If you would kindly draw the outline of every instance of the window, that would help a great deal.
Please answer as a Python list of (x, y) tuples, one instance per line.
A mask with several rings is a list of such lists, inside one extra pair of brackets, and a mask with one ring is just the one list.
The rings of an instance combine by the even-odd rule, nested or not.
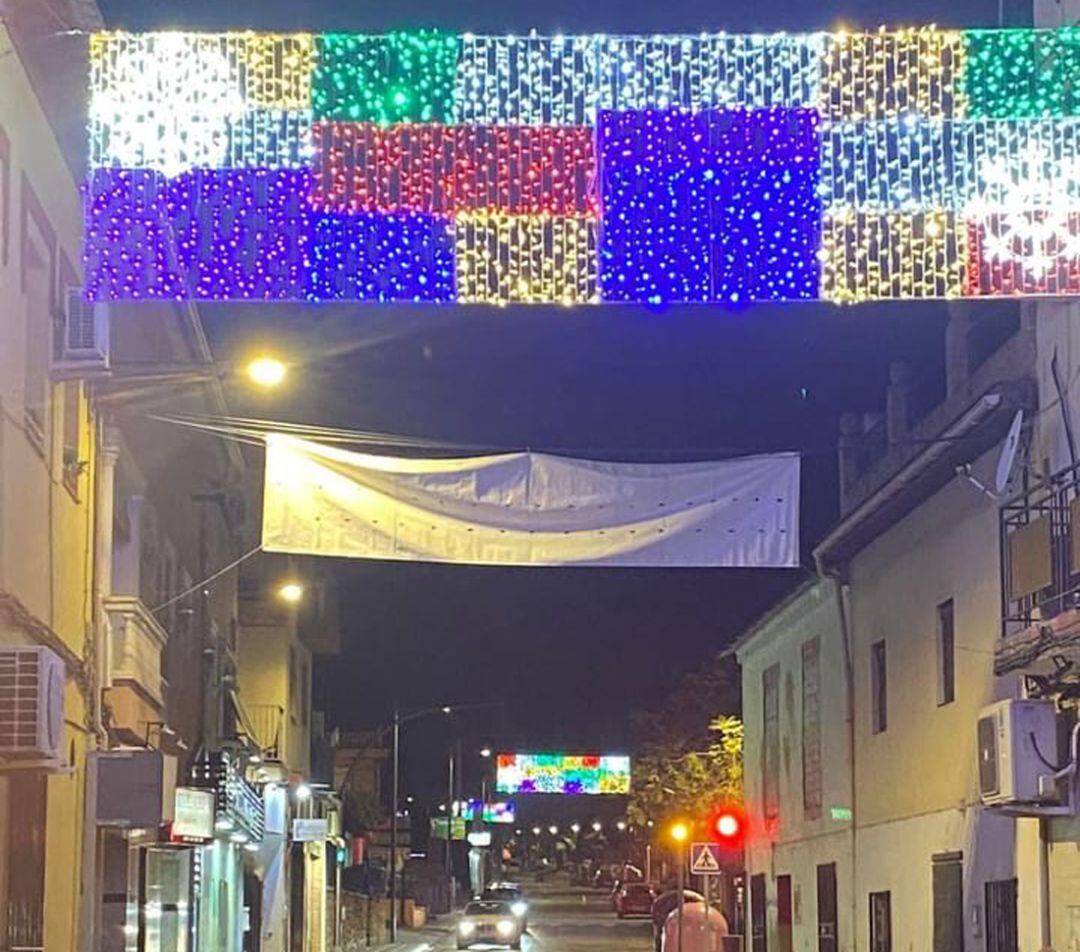
[(767, 826), (779, 820), (780, 806), (779, 784), (780, 776), (779, 695), (780, 669), (779, 664), (774, 664), (762, 673), (763, 722), (762, 777), (763, 813)]
[(781, 874), (776, 877), (777, 889), (777, 952), (793, 952), (793, 887), (791, 875)]
[(750, 877), (750, 918), (751, 952), (767, 952), (767, 931), (766, 927), (767, 915), (766, 883), (764, 874), (757, 874)]
[(306, 658), (301, 664), (300, 673), (300, 677), (301, 681), (300, 686), (301, 720), (304, 726), (308, 725), (310, 710), (310, 676), (309, 663)]
[(985, 887), (986, 952), (1018, 952), (1018, 938), (1017, 879), (986, 882)]
[(950, 599), (937, 606), (938, 703), (939, 707), (950, 703), (955, 700), (955, 650), (954, 601)]
[(299, 694), (298, 685), (298, 670), (297, 651), (295, 645), (290, 645), (288, 659), (288, 677), (289, 705), (290, 717), (293, 723), (297, 723), (298, 717)]
[(802, 767), (804, 816), (808, 820), (820, 819), (822, 811), (822, 780), (820, 706), (820, 639), (816, 637), (802, 644)]
[(870, 952), (892, 952), (891, 931), (891, 896), (889, 891), (870, 893), (869, 900)]
[(52, 328), (54, 320), (56, 258), (56, 241), (55, 234), (33, 189), (24, 174), (22, 178), (20, 227), (21, 257), (21, 289), (26, 299), (25, 328), (24, 404), (27, 429), (43, 454), (47, 443), (46, 429), (49, 403), (49, 374), (52, 350)]
[(934, 855), (932, 859), (933, 929), (933, 952), (964, 952), (963, 886), (962, 852), (951, 852)]
[(0, 126), (0, 267), (7, 265), (9, 254), (10, 189), (10, 174), (11, 170), (10, 153), (10, 143), (4, 129)]
[(834, 863), (817, 865), (817, 918), (818, 952), (838, 952), (838, 912), (836, 867)]
[(79, 439), (80, 431), (80, 384), (74, 380), (63, 384), (63, 411), (62, 430), (63, 434), (62, 479), (65, 486), (72, 495), (77, 497), (81, 470)]
[(24, 404), (26, 419), (32, 434), (41, 447), (45, 445), (49, 390), (49, 372), (52, 317), (50, 299), (50, 286), (51, 280), (47, 248), (35, 237), (28, 237), (23, 248), (23, 269), (26, 293), (24, 370)]
[(886, 645), (885, 640), (880, 640), (871, 645), (871, 702), (872, 732), (876, 734), (886, 731), (887, 727), (887, 678)]

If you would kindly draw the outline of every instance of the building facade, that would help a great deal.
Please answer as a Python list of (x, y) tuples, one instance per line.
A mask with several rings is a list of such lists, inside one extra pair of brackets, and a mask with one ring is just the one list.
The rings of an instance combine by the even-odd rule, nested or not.
[(841, 617), (841, 586), (827, 578), (806, 583), (746, 633), (735, 648), (743, 672), (745, 797), (748, 814), (755, 818), (754, 834), (747, 839), (746, 862), (751, 909), (746, 931), (750, 943), (773, 940), (769, 948), (809, 951), (822, 948), (832, 952), (854, 949), (852, 890), (852, 835), (848, 668)]
[[(747, 633), (737, 648), (743, 667), (747, 803), (762, 835), (748, 849), (750, 949), (775, 949), (861, 950), (1066, 949), (1077, 942), (1071, 926), (1075, 818), (1039, 819), (983, 803), (977, 725), (988, 704), (1029, 693), (1003, 662), (1002, 630), (1017, 599), (1009, 594), (1010, 527), (1029, 524), (1036, 505), (1007, 523), (1005, 514), (1018, 508), (1001, 500), (1019, 490), (1019, 500), (1036, 498), (1043, 479), (1025, 460), (999, 471), (1010, 427), (1037, 445), (1048, 405), (1045, 337), (1054, 328), (1038, 304), (1010, 316), (953, 308), (945, 334), (946, 393), (917, 423), (912, 421), (909, 373), (901, 365), (892, 368), (883, 416), (843, 419), (840, 453), (841, 519), (814, 551), (820, 577)], [(842, 752), (827, 766), (838, 808), (835, 818), (847, 833), (806, 830), (806, 807), (817, 799), (806, 772), (808, 746)], [(798, 652), (811, 636), (834, 646), (829, 705), (806, 705), (822, 675)], [(806, 929), (806, 910), (830, 909), (836, 892), (836, 934), (828, 921)], [(837, 594), (831, 619), (823, 619), (815, 591), (829, 584)], [(836, 879), (819, 880), (820, 867), (835, 862)], [(1030, 608), (1032, 592), (1025, 590), (1018, 600)]]

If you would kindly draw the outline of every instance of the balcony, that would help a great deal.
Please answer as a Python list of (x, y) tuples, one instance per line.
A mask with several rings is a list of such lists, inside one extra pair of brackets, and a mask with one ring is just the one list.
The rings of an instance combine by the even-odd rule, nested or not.
[(272, 759), (279, 759), (283, 756), (284, 733), (284, 708), (278, 705), (268, 704), (255, 704), (244, 706), (244, 723), (251, 740), (264, 754)]
[(1003, 638), (995, 652), (995, 671), (1000, 674), (1030, 666), (1041, 657), (1080, 648), (1080, 463), (1055, 473), (1002, 506), (1000, 519)]
[(164, 721), (164, 698), (161, 659), (167, 640), (167, 633), (136, 595), (111, 595), (104, 600), (110, 628), (110, 685), (105, 692), (110, 714), (110, 727), (115, 734), (126, 741), (144, 743), (150, 724)]

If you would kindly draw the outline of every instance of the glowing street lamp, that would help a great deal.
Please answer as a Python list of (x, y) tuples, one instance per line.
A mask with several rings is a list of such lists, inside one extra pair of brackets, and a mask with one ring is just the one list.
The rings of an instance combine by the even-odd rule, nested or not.
[(602, 823), (599, 821), (594, 821), (592, 824), (592, 830), (597, 833), (601, 832), (602, 828)]
[(279, 586), (277, 594), (285, 603), (297, 605), (304, 596), (304, 589), (303, 585), (295, 581), (286, 581)]
[(283, 383), (287, 374), (287, 368), (284, 362), (272, 356), (264, 355), (255, 358), (248, 362), (244, 369), (249, 380), (260, 388), (268, 390), (276, 387)]
[[(683, 952), (683, 918), (685, 894), (685, 853), (683, 846), (689, 836), (689, 829), (686, 823), (677, 820), (670, 828), (670, 836), (675, 843), (678, 860), (678, 881), (677, 885), (678, 895), (677, 918), (678, 937), (677, 944), (677, 952)], [(706, 921), (708, 921), (708, 910), (706, 910)]]

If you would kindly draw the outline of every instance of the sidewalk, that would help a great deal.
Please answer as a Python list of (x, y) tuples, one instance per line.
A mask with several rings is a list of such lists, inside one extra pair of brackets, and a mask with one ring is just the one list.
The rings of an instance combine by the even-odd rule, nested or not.
[(400, 929), (397, 942), (369, 947), (372, 952), (429, 952), (448, 936), (452, 934), (454, 928), (449, 916), (442, 916), (439, 922), (430, 924), (419, 930), (410, 930)]

